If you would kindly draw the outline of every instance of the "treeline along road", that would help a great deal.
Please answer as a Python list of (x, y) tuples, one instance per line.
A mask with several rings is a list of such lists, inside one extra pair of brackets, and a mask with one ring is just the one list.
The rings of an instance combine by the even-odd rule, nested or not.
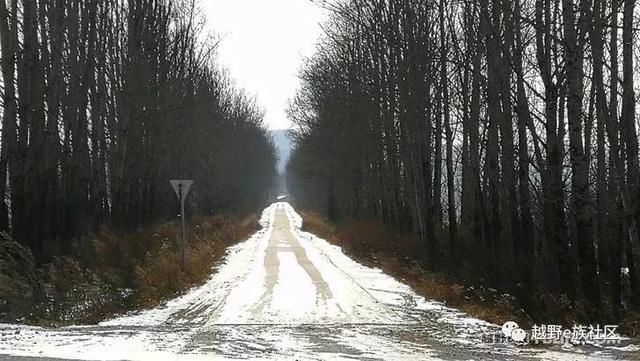
[(269, 135), (262, 123), (262, 114), (255, 104), (226, 77), (215, 63), (216, 39), (207, 35), (201, 12), (193, 1), (138, 0), (38, 1), (1, 0), (0, 5), (0, 35), (2, 78), (0, 173), (0, 229), (29, 248), (39, 263), (50, 261), (53, 256), (73, 254), (72, 240), (107, 226), (120, 231), (132, 231), (176, 216), (177, 203), (168, 179), (194, 179), (196, 186), (191, 197), (191, 210), (197, 213), (257, 209), (270, 186), (275, 172), (276, 155)]
[(375, 220), (402, 234), (411, 233), (423, 247), (419, 259), (433, 270), (445, 272), (473, 283), (481, 283), (517, 295), (523, 306), (538, 319), (595, 320), (616, 322), (637, 312), (640, 306), (639, 174), (638, 145), (638, 7), (635, 0), (399, 1), (357, 0), (324, 4), (332, 14), (326, 36), (300, 73), (303, 84), (289, 111), (296, 125), (297, 146), (289, 165), (289, 186), (301, 206), (320, 211), (334, 221), (348, 219)]

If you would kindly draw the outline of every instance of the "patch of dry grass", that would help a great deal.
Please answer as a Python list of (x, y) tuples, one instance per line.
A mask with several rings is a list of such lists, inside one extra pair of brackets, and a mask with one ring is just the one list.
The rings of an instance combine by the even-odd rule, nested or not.
[(90, 237), (86, 237), (74, 241), (71, 255), (55, 258), (49, 263), (36, 268), (30, 251), (11, 240), (5, 235), (0, 235), (0, 282), (0, 322), (13, 322), (22, 320), (35, 325), (59, 325), (85, 323), (96, 323), (115, 314), (142, 307), (154, 307), (164, 300), (174, 297), (194, 286), (206, 282), (216, 264), (226, 253), (227, 247), (247, 238), (259, 228), (257, 215), (250, 215), (242, 218), (219, 216), (196, 216), (188, 222), (186, 264), (182, 268), (178, 243), (180, 227), (176, 222), (161, 223), (143, 230), (126, 234), (121, 234), (105, 229)]
[(302, 211), (301, 214), (303, 219), (303, 223), (302, 227), (304, 231), (308, 231), (326, 239), (335, 237), (335, 227), (334, 227), (324, 220), (320, 214), (314, 212), (310, 212)]
[[(256, 215), (240, 219), (219, 216), (209, 217), (198, 217), (191, 221), (187, 233), (188, 246), (186, 252), (186, 262), (183, 269), (176, 242), (165, 243), (153, 250), (148, 252), (143, 261), (135, 267), (135, 295), (136, 303), (145, 307), (153, 307), (165, 299), (178, 295), (193, 286), (204, 283), (210, 275), (213, 267), (225, 254), (227, 247), (250, 236), (258, 228)], [(154, 235), (158, 238), (168, 240), (177, 238), (177, 225), (168, 226), (164, 225), (159, 227)]]

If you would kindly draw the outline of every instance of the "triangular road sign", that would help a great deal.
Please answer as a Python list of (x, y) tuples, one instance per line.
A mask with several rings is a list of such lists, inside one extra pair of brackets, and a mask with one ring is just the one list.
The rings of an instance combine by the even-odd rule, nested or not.
[(185, 199), (193, 183), (193, 180), (170, 180), (170, 182), (178, 198), (181, 199), (181, 195), (183, 200), (184, 199)]

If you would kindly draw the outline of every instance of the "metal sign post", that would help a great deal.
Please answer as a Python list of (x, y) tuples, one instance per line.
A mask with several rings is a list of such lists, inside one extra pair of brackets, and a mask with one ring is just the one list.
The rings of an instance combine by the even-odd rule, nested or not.
[(190, 189), (193, 183), (193, 180), (169, 180), (180, 201), (181, 207), (180, 215), (181, 219), (181, 260), (183, 269), (185, 265), (186, 241), (186, 228), (185, 201), (188, 195)]

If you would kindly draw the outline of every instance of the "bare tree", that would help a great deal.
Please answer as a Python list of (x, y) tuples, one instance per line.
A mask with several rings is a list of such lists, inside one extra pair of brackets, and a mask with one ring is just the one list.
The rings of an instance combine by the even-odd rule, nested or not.
[[(443, 0), (431, 5), (416, 1), (355, 1), (328, 3), (332, 16), (317, 55), (311, 58), (302, 73), (303, 85), (291, 111), (298, 143), (288, 168), (291, 187), (300, 205), (323, 211), (331, 209), (333, 218), (376, 219), (398, 233), (411, 232), (425, 249), (418, 258), (432, 268), (514, 292), (531, 313), (546, 312), (569, 301), (573, 310), (584, 310), (584, 317), (594, 319), (600, 316), (616, 319), (624, 316), (623, 305), (628, 305), (621, 269), (629, 267), (635, 301), (638, 293), (638, 156), (633, 67), (633, 23), (634, 1), (570, 0), (540, 0), (457, 2)], [(618, 44), (618, 8), (624, 3), (623, 44)], [(447, 220), (442, 218), (445, 172), (446, 180)], [(621, 48), (623, 65), (619, 76), (618, 53)]]

